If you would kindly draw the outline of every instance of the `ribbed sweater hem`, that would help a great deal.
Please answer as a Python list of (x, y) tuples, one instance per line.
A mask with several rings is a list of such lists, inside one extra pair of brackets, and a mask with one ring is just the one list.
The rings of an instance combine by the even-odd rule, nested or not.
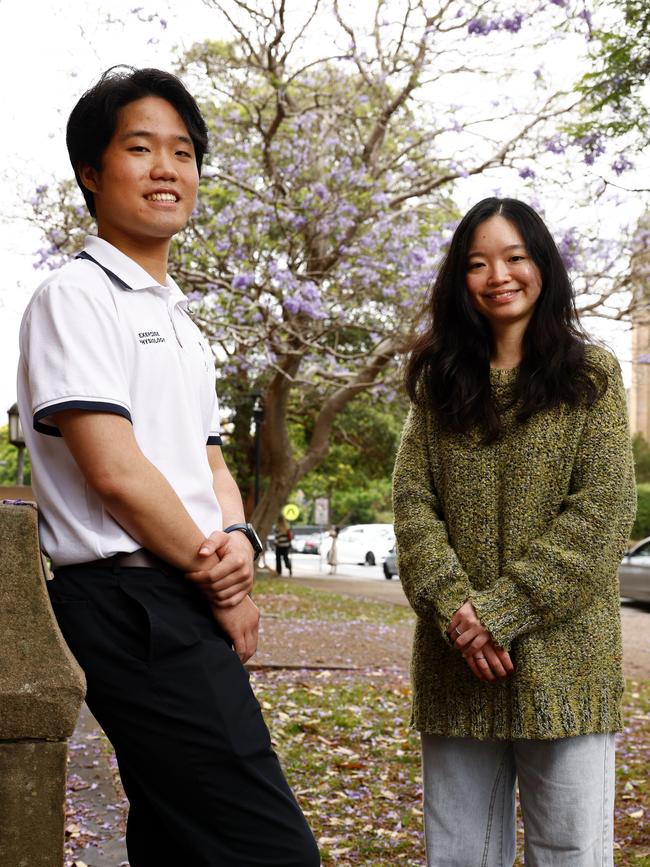
[(470, 704), (457, 705), (446, 703), (437, 707), (435, 701), (425, 706), (414, 704), (411, 721), (411, 726), (421, 733), (440, 735), (450, 737), (469, 737), (481, 740), (488, 739), (510, 740), (515, 739), (540, 739), (545, 740), (599, 733), (616, 732), (622, 730), (621, 701), (623, 682), (618, 683), (610, 681), (599, 683), (586, 683), (552, 689), (524, 687), (510, 691), (508, 703), (495, 704), (492, 695), (475, 693)]

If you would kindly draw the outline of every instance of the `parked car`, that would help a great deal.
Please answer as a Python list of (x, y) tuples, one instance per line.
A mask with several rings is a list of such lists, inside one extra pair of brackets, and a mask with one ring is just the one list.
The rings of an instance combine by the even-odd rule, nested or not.
[(620, 586), (620, 596), (641, 601), (650, 602), (650, 536), (631, 548), (624, 556), (618, 571)]
[[(311, 537), (312, 535), (321, 533), (321, 528), (316, 525), (294, 525), (289, 527), (292, 535), (291, 550), (299, 553), (303, 553), (304, 546), (307, 538)], [(267, 546), (271, 551), (275, 550), (275, 533), (276, 529), (274, 524), (271, 532), (267, 538)]]
[[(339, 532), (336, 541), (336, 557), (337, 563), (345, 563), (374, 565), (378, 563), (383, 563), (391, 549), (395, 544), (395, 538), (392, 524), (360, 524), (347, 526)], [(326, 553), (331, 545), (331, 539), (324, 540), (321, 546), (321, 553)]]
[(383, 564), (383, 569), (384, 575), (387, 580), (392, 580), (393, 576), (399, 577), (397, 566), (396, 551), (395, 545), (389, 552)]
[(302, 553), (307, 554), (313, 554), (317, 555), (320, 553), (323, 540), (329, 534), (321, 532), (316, 532), (304, 537)]
[(321, 528), (316, 525), (296, 525), (291, 526), (292, 538), (292, 551), (299, 553), (312, 553), (305, 551), (305, 546), (308, 540), (312, 539), (315, 533), (320, 535)]

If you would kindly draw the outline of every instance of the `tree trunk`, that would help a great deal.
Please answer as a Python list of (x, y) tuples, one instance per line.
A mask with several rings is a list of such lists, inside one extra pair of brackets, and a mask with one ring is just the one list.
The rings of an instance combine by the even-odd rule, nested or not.
[[(289, 377), (277, 374), (265, 396), (265, 418), (262, 430), (262, 445), (265, 455), (265, 464), (268, 468), (267, 488), (252, 516), (252, 521), (264, 544), (273, 524), (276, 520), (282, 507), (287, 503), (290, 493), (302, 478), (321, 463), (327, 455), (332, 427), (337, 415), (360, 392), (368, 389), (380, 373), (394, 358), (396, 354), (404, 351), (404, 339), (398, 338), (384, 340), (369, 358), (367, 364), (352, 381), (335, 392), (325, 400), (317, 418), (309, 449), (298, 463), (293, 456), (288, 431), (288, 401), (291, 385)], [(293, 358), (291, 363), (293, 373), (299, 366), (299, 360)]]

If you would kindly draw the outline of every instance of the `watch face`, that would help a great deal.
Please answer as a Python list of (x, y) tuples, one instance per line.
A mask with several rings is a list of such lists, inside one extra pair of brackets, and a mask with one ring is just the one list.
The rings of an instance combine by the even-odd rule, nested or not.
[(255, 554), (256, 559), (262, 551), (263, 547), (261, 541), (258, 536), (252, 524), (248, 523), (247, 526), (247, 536), (253, 547)]

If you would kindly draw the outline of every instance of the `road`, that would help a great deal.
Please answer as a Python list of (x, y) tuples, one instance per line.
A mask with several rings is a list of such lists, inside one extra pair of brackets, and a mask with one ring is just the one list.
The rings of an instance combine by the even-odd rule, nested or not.
[[(330, 568), (324, 557), (310, 554), (294, 553), (290, 555), (292, 564), (293, 576), (298, 577), (310, 577), (315, 576), (330, 577)], [(347, 564), (338, 564), (335, 576), (353, 579), (376, 580), (385, 581), (381, 565), (372, 566)], [(266, 552), (266, 563), (271, 569), (275, 569), (275, 556)]]

